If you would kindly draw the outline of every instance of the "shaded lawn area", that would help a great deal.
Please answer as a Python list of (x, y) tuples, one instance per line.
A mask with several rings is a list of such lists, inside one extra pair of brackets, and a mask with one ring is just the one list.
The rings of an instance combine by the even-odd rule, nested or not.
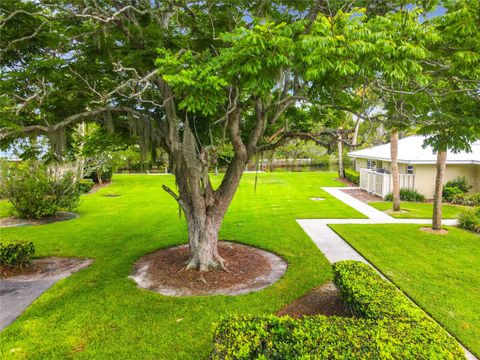
[[(92, 359), (111, 359), (117, 357), (124, 359), (198, 359), (207, 357), (211, 349), (213, 323), (225, 315), (236, 313), (270, 314), (332, 277), (329, 263), (294, 220), (298, 218), (346, 218), (363, 216), (320, 189), (321, 186), (343, 186), (334, 180), (336, 173), (259, 173), (256, 193), (254, 189), (255, 174), (245, 174), (222, 228), (221, 238), (258, 246), (281, 255), (288, 263), (288, 271), (277, 283), (260, 292), (234, 297), (222, 296), (177, 298), (163, 296), (153, 292), (137, 288), (132, 280), (128, 279), (133, 263), (141, 256), (157, 249), (187, 242), (186, 222), (179, 218), (178, 206), (172, 198), (160, 188), (163, 183), (175, 188), (173, 176), (115, 175), (112, 184), (96, 193), (83, 196), (78, 210), (80, 217), (73, 220), (48, 225), (1, 229), (1, 236), (7, 238), (22, 238), (34, 240), (38, 256), (71, 256), (92, 258), (96, 261), (89, 267), (58, 283), (33, 303), (21, 317), (0, 333), (0, 358), (57, 359), (69, 358)], [(310, 197), (324, 197), (326, 201), (311, 201)], [(108, 193), (120, 194), (120, 197), (103, 197)]]
[[(387, 210), (392, 210), (392, 202), (382, 201), (380, 202), (373, 202), (367, 203), (371, 206), (379, 210), (383, 211), (387, 211), (389, 215), (395, 218), (407, 218), (430, 219), (432, 218), (433, 210), (433, 203), (401, 202), (401, 210), (407, 212), (391, 212)], [(443, 204), (442, 209), (442, 218), (447, 219), (456, 219), (465, 207), (463, 206), (448, 204)]]
[(394, 224), (396, 225), (331, 225), (333, 229), (432, 316), (474, 353), (480, 356), (480, 236), (457, 228), (448, 227), (449, 233), (445, 235), (430, 234), (419, 231), (420, 225)]

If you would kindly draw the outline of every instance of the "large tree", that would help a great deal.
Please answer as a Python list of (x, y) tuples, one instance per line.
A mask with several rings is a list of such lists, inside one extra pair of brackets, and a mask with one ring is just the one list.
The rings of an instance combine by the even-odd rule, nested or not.
[[(5, 142), (25, 134), (48, 133), (59, 155), (69, 140), (72, 126), (82, 121), (95, 121), (110, 131), (130, 135), (138, 139), (142, 151), (146, 152), (159, 147), (168, 153), (178, 189), (163, 188), (178, 202), (188, 223), (188, 235), (191, 254), (187, 267), (205, 270), (226, 266), (217, 251), (218, 233), (226, 212), (238, 186), (246, 163), (259, 152), (275, 149), (293, 138), (313, 139), (322, 144), (337, 143), (339, 129), (319, 129), (319, 125), (295, 116), (299, 108), (320, 109), (319, 115), (342, 111), (372, 120), (365, 113), (371, 106), (364, 90), (382, 73), (394, 75), (401, 71), (409, 71), (408, 61), (396, 65), (398, 51), (415, 58), (415, 52), (392, 44), (384, 24), (396, 21), (401, 1), (366, 2), (367, 9), (354, 9), (352, 5), (362, 5), (360, 1), (252, 1), (240, 0), (216, 1), (134, 1), (80, 0), (32, 1), (2, 2), (1, 37), (4, 95), (1, 99), (2, 127), (0, 138)], [(218, 188), (212, 186), (208, 173), (220, 158), (226, 160), (227, 170)], [(417, 15), (402, 17), (410, 29), (416, 27)]]

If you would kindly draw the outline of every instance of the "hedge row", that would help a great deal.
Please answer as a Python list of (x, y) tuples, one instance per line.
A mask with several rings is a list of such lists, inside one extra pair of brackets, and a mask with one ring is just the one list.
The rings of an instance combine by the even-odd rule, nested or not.
[[(400, 191), (400, 200), (410, 202), (424, 202), (425, 200), (425, 196), (415, 190), (406, 188), (401, 188)], [(392, 201), (393, 199), (393, 195), (394, 194), (390, 193), (385, 196), (385, 200), (388, 201)]]
[(368, 266), (359, 262), (345, 261), (334, 265), (335, 281), (346, 301), (359, 318), (349, 318), (318, 316), (313, 316), (296, 319), (285, 317), (266, 316), (262, 317), (250, 316), (233, 316), (223, 320), (215, 329), (212, 359), (465, 359), (464, 353), (457, 343), (446, 331), (430, 318), (391, 284), (385, 281)]
[(359, 185), (360, 183), (360, 174), (359, 172), (352, 169), (346, 169), (345, 172), (345, 178), (352, 183)]

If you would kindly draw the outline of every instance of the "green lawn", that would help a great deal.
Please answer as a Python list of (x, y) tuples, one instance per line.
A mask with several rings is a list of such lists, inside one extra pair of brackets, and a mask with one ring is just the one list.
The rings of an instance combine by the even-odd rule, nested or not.
[[(368, 204), (379, 210), (383, 211), (387, 211), (389, 215), (395, 218), (409, 218), (428, 219), (432, 218), (433, 210), (433, 203), (401, 202), (401, 208), (402, 212), (391, 212), (387, 210), (392, 210), (392, 202), (383, 201), (381, 202), (371, 202)], [(448, 204), (443, 204), (442, 209), (442, 218), (447, 219), (456, 219), (460, 213), (464, 208), (463, 206), (454, 205)]]
[[(235, 313), (269, 314), (330, 278), (331, 271), (327, 261), (294, 220), (298, 218), (346, 218), (363, 216), (321, 190), (320, 186), (342, 186), (334, 180), (336, 173), (263, 173), (258, 175), (258, 187), (254, 192), (254, 173), (245, 175), (221, 231), (221, 238), (254, 245), (276, 252), (288, 261), (288, 272), (276, 284), (259, 292), (235, 297), (221, 296), (180, 298), (168, 297), (137, 288), (132, 280), (128, 279), (133, 263), (141, 256), (157, 249), (186, 242), (186, 226), (183, 219), (179, 219), (178, 208), (174, 200), (161, 189), (162, 182), (174, 188), (174, 178), (169, 176), (115, 175), (113, 184), (96, 193), (84, 196), (78, 211), (81, 217), (69, 221), (46, 225), (1, 229), (1, 236), (5, 238), (22, 238), (34, 240), (38, 256), (71, 256), (92, 258), (96, 261), (88, 268), (61, 281), (35, 301), (20, 318), (0, 333), (0, 358), (57, 359), (71, 358), (92, 359), (203, 359), (210, 353), (212, 324), (224, 315)], [(102, 197), (106, 193), (118, 193), (121, 197)], [(326, 201), (312, 201), (310, 197), (324, 197)]]
[(449, 233), (445, 235), (431, 234), (419, 231), (420, 225), (394, 224), (396, 225), (331, 225), (332, 228), (423, 308), (442, 324), (466, 346), (478, 356), (480, 352), (480, 236), (457, 228), (448, 228)]

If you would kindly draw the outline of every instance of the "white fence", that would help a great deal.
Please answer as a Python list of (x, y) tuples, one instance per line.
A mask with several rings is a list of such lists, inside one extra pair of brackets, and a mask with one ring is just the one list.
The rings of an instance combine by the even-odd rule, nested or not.
[[(384, 197), (392, 191), (392, 178), (391, 174), (381, 173), (374, 170), (364, 169), (360, 169), (360, 188), (367, 191), (367, 192), (375, 194), (379, 196)], [(400, 174), (400, 188), (414, 189), (415, 185), (415, 174)]]

